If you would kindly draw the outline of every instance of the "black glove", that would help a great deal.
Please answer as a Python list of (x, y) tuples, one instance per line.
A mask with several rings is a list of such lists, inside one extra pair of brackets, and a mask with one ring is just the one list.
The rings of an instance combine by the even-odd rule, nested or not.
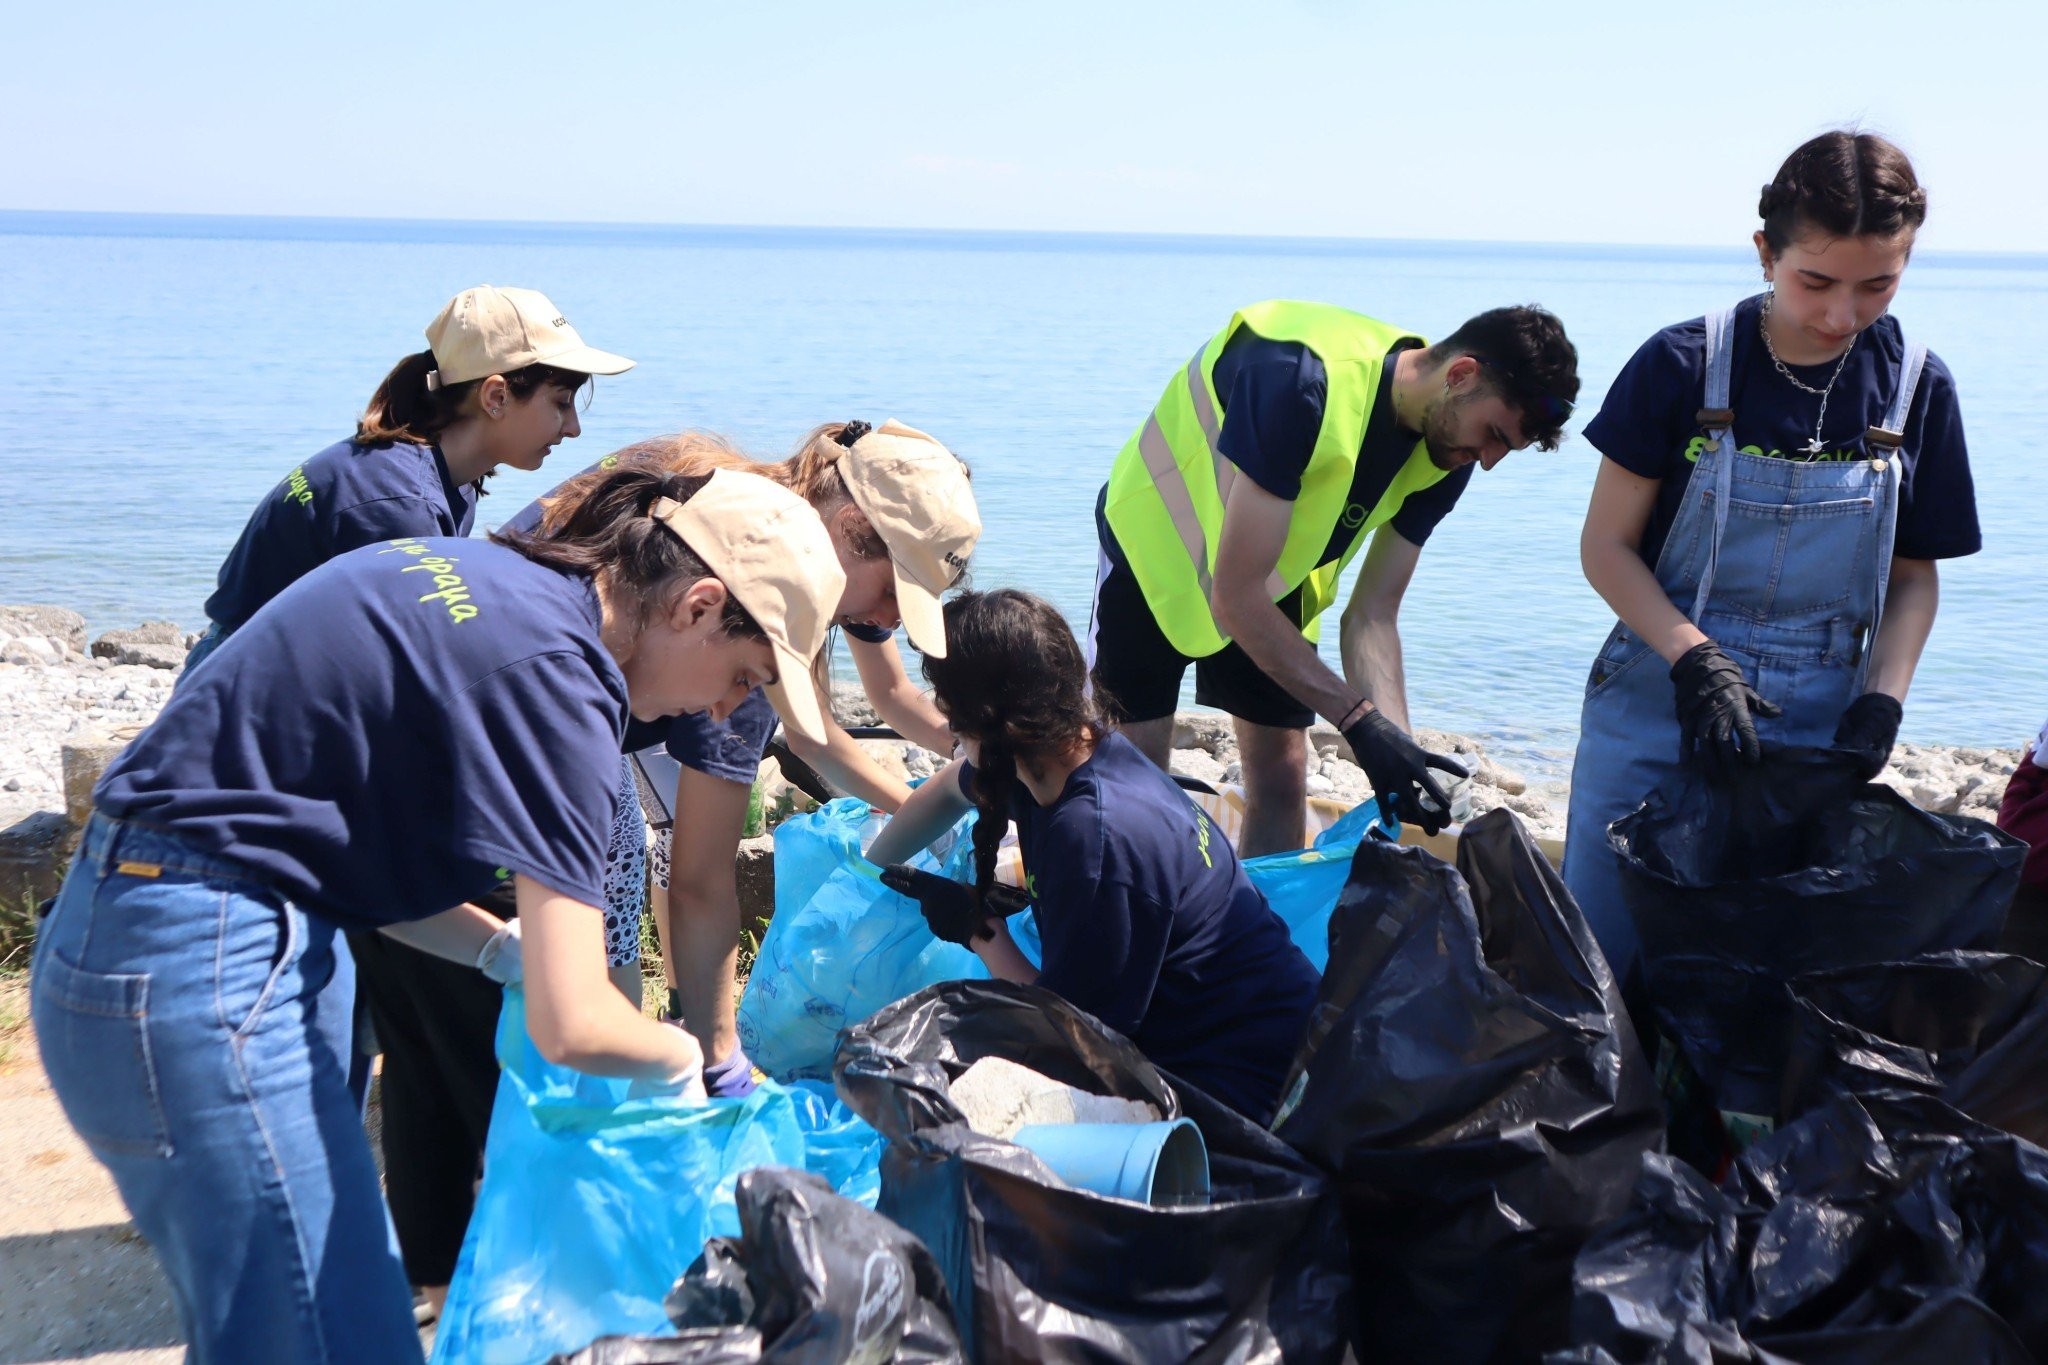
[(1834, 736), (1834, 748), (1857, 752), (1866, 759), (1865, 778), (1875, 777), (1887, 764), (1896, 741), (1902, 718), (1902, 703), (1888, 694), (1868, 692), (1857, 697), (1844, 711)]
[(1739, 765), (1755, 766), (1762, 757), (1753, 717), (1774, 718), (1782, 714), (1780, 707), (1764, 699), (1745, 681), (1739, 665), (1710, 640), (1689, 649), (1670, 670), (1681, 737), (1681, 761), (1696, 760), (1711, 779), (1731, 779)]
[(1450, 821), (1450, 800), (1430, 769), (1463, 778), (1470, 775), (1464, 767), (1448, 757), (1430, 753), (1374, 706), (1342, 733), (1361, 768), (1366, 772), (1382, 811), (1403, 822), (1416, 824), (1433, 836)]
[(992, 886), (986, 898), (977, 895), (973, 887), (930, 872), (899, 864), (886, 866), (879, 877), (886, 886), (917, 901), (932, 934), (942, 941), (971, 947), (973, 941), (993, 937), (992, 920), (1011, 916), (1030, 902), (1020, 890), (1000, 883)]

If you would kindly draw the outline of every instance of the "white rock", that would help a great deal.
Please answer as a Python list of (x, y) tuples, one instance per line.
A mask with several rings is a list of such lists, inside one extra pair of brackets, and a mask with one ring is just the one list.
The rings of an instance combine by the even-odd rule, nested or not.
[(1152, 1105), (1143, 1101), (1094, 1095), (1063, 1084), (1019, 1064), (997, 1057), (985, 1057), (972, 1065), (948, 1087), (952, 1098), (976, 1132), (1008, 1140), (1022, 1127), (1034, 1124), (1093, 1123), (1144, 1123), (1160, 1121), (1162, 1114)]
[(0, 654), (7, 662), (25, 666), (36, 665), (50, 665), (58, 663), (63, 655), (61, 649), (45, 638), (33, 636), (25, 636), (12, 639)]
[(1169, 771), (1213, 784), (1223, 781), (1225, 766), (1203, 748), (1184, 748), (1175, 750), (1170, 756)]

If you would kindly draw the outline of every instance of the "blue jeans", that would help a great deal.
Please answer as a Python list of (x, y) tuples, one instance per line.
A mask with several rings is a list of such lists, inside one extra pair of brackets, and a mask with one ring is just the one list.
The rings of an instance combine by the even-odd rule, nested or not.
[(157, 1252), (175, 1294), (193, 1361), (420, 1361), (411, 1300), (358, 1110), (347, 1091), (353, 976), (332, 924), (307, 914), (229, 861), (199, 854), (160, 829), (94, 815), (53, 910), (37, 936), (31, 988), (33, 1019), (51, 1084), (73, 1125), (112, 1174), (139, 1229)]

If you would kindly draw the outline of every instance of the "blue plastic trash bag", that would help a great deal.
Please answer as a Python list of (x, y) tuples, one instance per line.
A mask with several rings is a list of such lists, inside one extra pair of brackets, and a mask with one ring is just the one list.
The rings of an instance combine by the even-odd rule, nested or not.
[[(757, 1067), (778, 1078), (828, 1079), (838, 1030), (917, 990), (947, 979), (986, 979), (989, 973), (971, 950), (933, 938), (916, 903), (885, 887), (859, 850), (870, 812), (864, 803), (844, 797), (809, 815), (788, 820), (775, 830), (776, 913), (760, 944), (738, 1012), (739, 1040)], [(938, 843), (944, 860), (922, 851), (910, 864), (964, 881), (972, 876), (971, 813)]]
[[(829, 1077), (838, 1032), (896, 1001), (941, 981), (987, 979), (989, 973), (971, 949), (938, 941), (930, 933), (916, 903), (884, 887), (860, 851), (875, 831), (870, 808), (846, 797), (779, 826), (775, 831), (776, 913), (760, 944), (738, 1012), (739, 1040), (757, 1067), (781, 1079)], [(1312, 849), (1249, 860), (1246, 869), (1319, 971), (1328, 959), (1327, 926), (1359, 841), (1373, 824), (1378, 807), (1367, 802), (1318, 836)], [(966, 882), (972, 877), (971, 813), (935, 845), (941, 856), (921, 852), (911, 864)], [(1011, 935), (1029, 961), (1040, 961), (1040, 941), (1034, 912), (1027, 910), (1009, 920)]]
[(879, 1162), (885, 1138), (847, 1106), (830, 1083), (804, 1080), (791, 1083), (785, 1090), (793, 1102), (804, 1145), (804, 1168), (826, 1180), (839, 1195), (873, 1209), (879, 1197)]
[(875, 1202), (880, 1138), (827, 1093), (763, 1085), (744, 1100), (689, 1101), (668, 1097), (627, 1099), (628, 1081), (586, 1075), (545, 1062), (527, 1035), (522, 991), (508, 988), (496, 1043), (502, 1071), (485, 1158), (485, 1175), (437, 1332), (436, 1362), (532, 1362), (581, 1347), (603, 1334), (667, 1332), (663, 1296), (713, 1235), (738, 1235), (734, 1185), (743, 1172), (766, 1164), (816, 1169), (851, 1199)]
[(1399, 838), (1398, 822), (1378, 823), (1378, 805), (1370, 800), (1352, 809), (1316, 838), (1309, 849), (1252, 858), (1243, 863), (1248, 876), (1287, 926), (1293, 940), (1320, 973), (1328, 967), (1328, 926), (1360, 841), (1373, 829), (1391, 841)]

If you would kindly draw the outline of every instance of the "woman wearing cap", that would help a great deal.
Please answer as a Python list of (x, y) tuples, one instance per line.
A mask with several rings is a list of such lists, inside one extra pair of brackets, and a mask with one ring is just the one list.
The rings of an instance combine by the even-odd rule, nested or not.
[(829, 538), (808, 505), (766, 480), (727, 470), (696, 479), (636, 466), (595, 481), (566, 506), (552, 538), (404, 538), (337, 559), (309, 573), (256, 615), (105, 774), (71, 874), (37, 939), (31, 1002), (46, 1069), (71, 1122), (112, 1172), (139, 1227), (165, 1263), (194, 1360), (419, 1360), (407, 1279), (393, 1251), (370, 1152), (345, 1084), (350, 1044), (342, 927), (379, 928), (464, 961), (495, 936), (505, 953), (522, 950), (464, 903), (511, 871), (520, 905), (529, 1026), (539, 1050), (555, 1063), (670, 1087), (694, 1080), (702, 1052), (685, 1032), (648, 1020), (606, 983), (600, 910), (620, 739), (627, 717), (730, 710), (754, 686), (787, 692), (785, 719), (815, 737), (823, 725), (807, 679), (846, 581)]
[[(830, 530), (849, 584), (835, 614), (879, 717), (906, 737), (938, 752), (950, 752), (951, 734), (928, 700), (910, 683), (892, 636), (899, 624), (926, 655), (942, 656), (947, 648), (939, 595), (958, 581), (981, 531), (966, 466), (936, 439), (892, 420), (875, 429), (857, 422), (820, 426), (790, 460), (759, 466), (723, 442), (696, 433), (641, 443), (608, 459), (652, 459), (674, 468), (749, 467), (777, 480), (810, 502)], [(737, 1038), (733, 992), (741, 924), (733, 860), (745, 823), (749, 795), (780, 709), (773, 697), (756, 694), (725, 716), (681, 715), (668, 726), (665, 748), (677, 763), (672, 846), (666, 851), (657, 839), (654, 882), (668, 894), (657, 912), (672, 989), (668, 1014), (681, 1017), (706, 1049), (706, 1085), (714, 1096), (742, 1096), (754, 1086), (752, 1067)], [(825, 740), (813, 743), (792, 726), (791, 747), (835, 786), (890, 812), (909, 795), (904, 781), (880, 769), (828, 715)], [(553, 524), (553, 505), (528, 508), (512, 524)]]
[(550, 301), (533, 290), (479, 286), (457, 294), (425, 329), (430, 348), (399, 360), (374, 393), (352, 436), (319, 452), (294, 469), (260, 502), (219, 571), (216, 590), (204, 606), (210, 627), (186, 660), (184, 677), (268, 601), (309, 570), (350, 549), (404, 536), (467, 536), (473, 521), (480, 479), (502, 465), (537, 470), (557, 443), (581, 434), (574, 397), (589, 376), (621, 374), (635, 362), (587, 346)]

